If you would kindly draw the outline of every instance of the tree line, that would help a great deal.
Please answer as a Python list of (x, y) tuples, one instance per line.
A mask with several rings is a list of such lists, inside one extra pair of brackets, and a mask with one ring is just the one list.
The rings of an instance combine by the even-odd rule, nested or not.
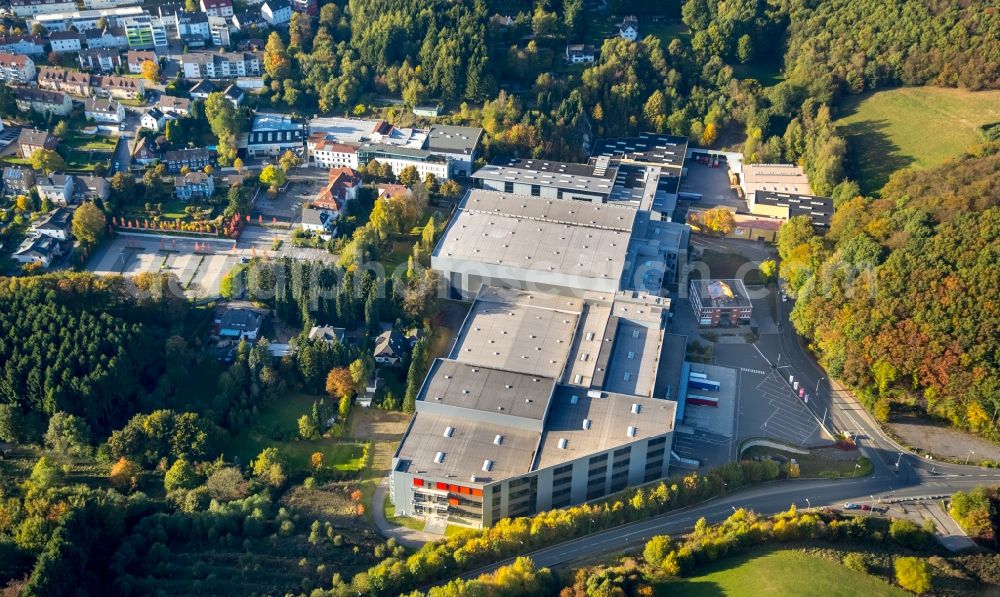
[(997, 324), (1000, 319), (1000, 290), (995, 282), (1000, 263), (996, 240), (1000, 237), (1000, 145), (989, 144), (964, 157), (927, 171), (895, 173), (877, 198), (857, 197), (842, 203), (833, 216), (828, 235), (819, 237), (804, 218), (794, 218), (781, 227), (778, 243), (782, 276), (798, 299), (790, 316), (797, 330), (811, 341), (827, 371), (857, 389), (861, 401), (882, 421), (894, 410), (916, 409), (992, 439), (1000, 438), (1000, 369)]

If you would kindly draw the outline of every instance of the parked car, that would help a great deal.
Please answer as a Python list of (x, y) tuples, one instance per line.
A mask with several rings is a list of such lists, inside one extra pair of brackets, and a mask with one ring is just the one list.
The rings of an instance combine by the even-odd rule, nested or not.
[(862, 507), (858, 504), (850, 502), (848, 502), (843, 505), (843, 509), (847, 510), (858, 509)]

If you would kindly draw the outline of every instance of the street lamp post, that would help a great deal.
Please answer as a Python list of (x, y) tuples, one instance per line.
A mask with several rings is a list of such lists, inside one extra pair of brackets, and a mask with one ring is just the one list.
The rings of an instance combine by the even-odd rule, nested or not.
[(857, 463), (855, 465), (855, 471), (854, 476), (857, 477), (857, 472), (861, 467), (861, 465)]
[(975, 453), (974, 450), (970, 450), (965, 462), (966, 465), (968, 465), (970, 459), (973, 454)]
[(820, 383), (827, 378), (823, 377), (822, 377), (818, 380), (817, 381), (816, 388), (814, 393), (818, 396), (819, 388)]
[(805, 498), (805, 500), (807, 503), (807, 509), (810, 510), (811, 510), (811, 503), (809, 499), (810, 498)]
[(900, 465), (901, 458), (903, 454), (903, 452), (899, 452), (898, 454), (897, 461), (894, 466), (898, 469)]

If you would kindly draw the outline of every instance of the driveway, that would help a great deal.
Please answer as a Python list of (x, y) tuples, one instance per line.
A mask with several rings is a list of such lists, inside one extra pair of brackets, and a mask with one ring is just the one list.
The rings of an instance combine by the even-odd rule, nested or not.
[(444, 534), (435, 534), (399, 526), (391, 525), (385, 517), (383, 506), (388, 490), (388, 478), (384, 478), (379, 484), (375, 490), (372, 507), (375, 522), (381, 534), (388, 538), (394, 538), (400, 544), (412, 549), (418, 549), (426, 543), (439, 540), (444, 538)]

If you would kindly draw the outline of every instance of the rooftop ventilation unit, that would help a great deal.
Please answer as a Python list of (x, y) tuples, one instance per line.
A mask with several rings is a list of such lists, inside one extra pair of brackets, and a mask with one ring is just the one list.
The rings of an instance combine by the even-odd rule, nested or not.
[(435, 463), (439, 464), (443, 463), (444, 457), (445, 457), (445, 453), (440, 451), (438, 452), (437, 452), (434, 459)]
[(588, 398), (601, 398), (603, 393), (599, 390), (589, 390), (587, 394)]
[(568, 440), (565, 438), (560, 438), (558, 445), (559, 449), (565, 449), (567, 448)]
[(585, 418), (582, 423), (582, 427), (584, 430), (588, 430), (591, 428), (592, 422), (590, 419)]
[(454, 428), (450, 426), (447, 426), (445, 430), (443, 436), (447, 438), (453, 437), (452, 436), (454, 432)]
[(631, 409), (631, 413), (634, 414), (639, 414), (640, 410), (640, 405), (637, 403), (633, 403)]
[(493, 461), (488, 459), (486, 461), (485, 459), (482, 468), (482, 470), (488, 472), (492, 470), (493, 465)]
[(579, 396), (577, 395), (572, 395), (570, 401), (571, 404), (577, 404), (579, 400)]
[(627, 431), (627, 435), (630, 437), (635, 437), (636, 433), (636, 428), (633, 426), (629, 426)]
[(503, 440), (503, 435), (499, 434), (495, 436), (494, 441), (493, 443), (497, 445), (501, 444)]

